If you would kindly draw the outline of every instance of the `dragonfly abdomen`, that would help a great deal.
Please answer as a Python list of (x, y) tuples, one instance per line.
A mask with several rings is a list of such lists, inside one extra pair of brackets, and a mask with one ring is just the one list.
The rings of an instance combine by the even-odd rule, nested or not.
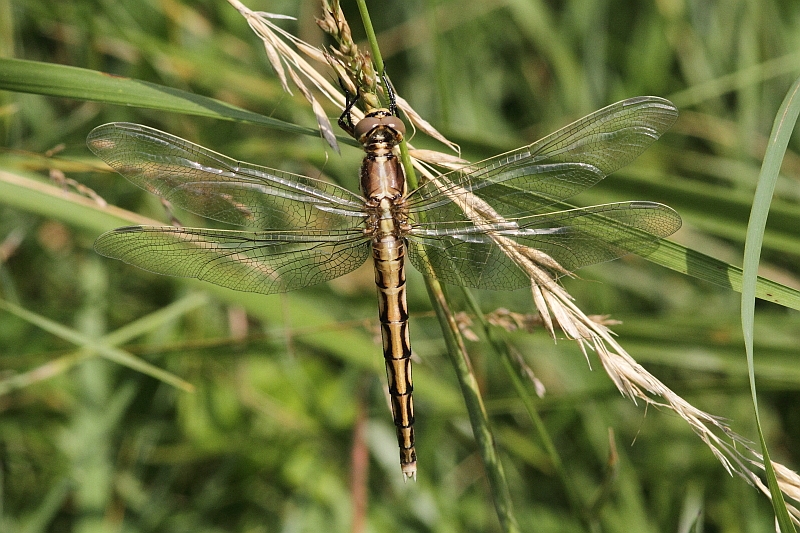
[(411, 355), (406, 294), (405, 261), (405, 243), (401, 238), (385, 237), (373, 240), (373, 256), (375, 263), (375, 279), (378, 290), (379, 316), (387, 377), (394, 423), (396, 427), (400, 456), (401, 469), (406, 478), (411, 477), (416, 478), (416, 458), (414, 432), (414, 417), (412, 393), (413, 389), (411, 366)]

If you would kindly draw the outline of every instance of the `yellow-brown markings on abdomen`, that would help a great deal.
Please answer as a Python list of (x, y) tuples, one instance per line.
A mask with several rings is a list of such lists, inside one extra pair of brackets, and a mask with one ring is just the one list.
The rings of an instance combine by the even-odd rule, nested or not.
[(373, 244), (373, 255), (375, 262), (375, 279), (378, 290), (380, 324), (383, 343), (383, 349), (392, 409), (400, 452), (401, 468), (407, 477), (416, 476), (416, 454), (414, 444), (414, 419), (412, 393), (413, 387), (411, 368), (411, 351), (408, 327), (408, 315), (406, 297), (404, 255), (405, 257), (405, 243), (400, 239), (381, 239)]

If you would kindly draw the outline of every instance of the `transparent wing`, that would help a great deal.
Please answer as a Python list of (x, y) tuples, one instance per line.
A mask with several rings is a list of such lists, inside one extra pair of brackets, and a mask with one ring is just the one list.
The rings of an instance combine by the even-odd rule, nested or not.
[(618, 102), (589, 115), (528, 146), (486, 160), (446, 174), (436, 181), (429, 182), (409, 193), (407, 203), (410, 213), (423, 213), (427, 222), (462, 220), (468, 220), (459, 204), (473, 205), (485, 202), (503, 217), (517, 217), (542, 213), (552, 204), (571, 197), (600, 181), (609, 174), (631, 162), (668, 129), (677, 118), (677, 109), (670, 101), (656, 97), (638, 97)]
[[(671, 235), (681, 227), (681, 217), (668, 206), (651, 202), (625, 202), (594, 206), (506, 220), (502, 223), (478, 227), (468, 222), (434, 223), (415, 224), (407, 237), (409, 245), (409, 258), (417, 269), (450, 284), (493, 290), (511, 290), (530, 286), (530, 277), (503, 250), (501, 243), (531, 248), (546, 254), (568, 271), (618, 258), (631, 252), (645, 256), (655, 250), (658, 239)], [(549, 269), (556, 277), (559, 272)]]
[(359, 267), (370, 255), (370, 242), (360, 230), (347, 230), (288, 232), (275, 231), (257, 232), (192, 228), (131, 226), (116, 229), (102, 234), (95, 243), (95, 250), (102, 255), (120, 260), (146, 270), (165, 275), (196, 278), (236, 290), (269, 294), (289, 291), (327, 281), (343, 275)]
[(167, 133), (141, 125), (128, 123), (112, 123), (96, 127), (87, 138), (89, 148), (119, 173), (138, 186), (196, 214), (226, 223), (258, 229), (291, 230), (312, 227), (318, 229), (346, 229), (360, 226), (364, 216), (361, 210), (364, 200), (346, 189), (315, 179), (237, 161)]

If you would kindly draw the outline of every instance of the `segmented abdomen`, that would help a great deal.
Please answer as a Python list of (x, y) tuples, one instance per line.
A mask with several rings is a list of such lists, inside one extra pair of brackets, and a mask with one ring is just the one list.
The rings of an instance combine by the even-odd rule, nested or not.
[(408, 324), (405, 278), (405, 243), (401, 238), (385, 237), (373, 241), (373, 255), (375, 263), (375, 279), (378, 290), (379, 312), (384, 355), (393, 416), (400, 450), (401, 469), (406, 477), (416, 477), (416, 458), (414, 434), (414, 418), (412, 394), (413, 388), (411, 368), (411, 351)]

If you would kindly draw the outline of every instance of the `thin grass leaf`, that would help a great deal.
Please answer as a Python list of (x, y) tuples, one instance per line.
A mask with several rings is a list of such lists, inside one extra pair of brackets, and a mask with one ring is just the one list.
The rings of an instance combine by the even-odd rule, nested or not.
[(520, 531), (514, 512), (513, 505), (505, 473), (497, 451), (495, 440), (477, 381), (475, 377), (457, 324), (447, 302), (447, 297), (438, 281), (426, 276), (425, 280), (429, 295), (440, 325), (451, 361), (456, 373), (480, 455), (485, 468), (501, 529), (506, 533), (516, 533)]
[(679, 107), (688, 107), (695, 106), (703, 102), (717, 98), (735, 90), (759, 84), (776, 77), (797, 72), (800, 53), (795, 52), (754, 65), (745, 68), (688, 88), (672, 94), (668, 98)]
[(742, 280), (741, 319), (748, 365), (748, 370), (753, 408), (762, 451), (765, 471), (774, 511), (782, 533), (793, 533), (795, 529), (786, 506), (770, 457), (761, 426), (755, 381), (753, 337), (757, 274), (766, 223), (775, 186), (787, 146), (800, 112), (800, 78), (798, 78), (787, 94), (775, 119), (759, 177), (748, 227), (745, 245)]
[[(261, 125), (290, 133), (318, 136), (317, 131), (258, 114), (218, 100), (157, 84), (76, 67), (24, 60), (0, 58), (0, 89), (52, 96), (95, 101), (104, 103), (161, 110), (178, 113)], [(342, 136), (341, 141), (353, 145), (353, 140)]]
[(75, 481), (67, 476), (64, 476), (54, 483), (48, 492), (42, 497), (33, 513), (17, 531), (20, 533), (39, 533), (47, 531), (48, 527), (52, 522), (53, 518), (65, 504), (74, 489)]
[(462, 291), (468, 304), (471, 308), (485, 335), (495, 353), (499, 358), (514, 389), (525, 408), (538, 436), (544, 447), (557, 474), (563, 485), (574, 512), (584, 520), (587, 527), (591, 526), (589, 518), (590, 510), (583, 505), (579, 492), (573, 483), (566, 470), (558, 450), (534, 404), (525, 383), (526, 379), (515, 367), (508, 344), (497, 336), (484, 316), (476, 299), (469, 289), (462, 287)]
[(186, 314), (209, 303), (209, 298), (206, 292), (193, 292), (153, 312), (123, 326), (103, 337), (102, 341), (113, 346), (122, 344), (155, 330), (163, 325), (174, 321)]
[[(676, 243), (668, 240), (661, 240), (657, 249), (647, 256), (647, 260), (673, 270), (742, 293), (742, 269)], [(758, 276), (754, 295), (760, 299), (778, 304), (791, 309), (800, 310), (800, 291), (774, 281)]]
[(385, 68), (382, 56), (374, 29), (365, 0), (358, 0), (356, 1), (364, 28), (366, 33), (372, 55), (372, 60), (379, 76), (384, 76)]
[[(158, 328), (165, 324), (173, 321), (191, 311), (208, 303), (208, 296), (201, 292), (194, 292), (152, 313), (125, 325), (113, 332), (103, 336), (97, 343), (112, 346), (118, 346)], [(21, 389), (37, 382), (43, 381), (64, 373), (75, 366), (88, 359), (92, 358), (95, 354), (88, 350), (82, 350), (50, 361), (34, 369), (0, 380), (0, 395), (5, 394), (12, 390)]]
[(84, 350), (53, 359), (42, 365), (31, 370), (12, 375), (4, 379), (0, 380), (0, 396), (15, 390), (19, 390), (39, 382), (45, 381), (65, 373), (82, 362), (94, 357), (94, 353)]
[(98, 233), (123, 225), (138, 224), (161, 224), (161, 222), (112, 206), (101, 207), (98, 203), (84, 196), (55, 186), (19, 173), (0, 170), (0, 203), (66, 223), (71, 225)]
[(173, 374), (148, 363), (130, 353), (120, 349), (114, 348), (95, 339), (90, 338), (77, 331), (6, 301), (0, 299), (0, 308), (58, 337), (92, 351), (109, 360), (143, 373), (170, 385), (190, 392), (194, 391), (194, 386)]

